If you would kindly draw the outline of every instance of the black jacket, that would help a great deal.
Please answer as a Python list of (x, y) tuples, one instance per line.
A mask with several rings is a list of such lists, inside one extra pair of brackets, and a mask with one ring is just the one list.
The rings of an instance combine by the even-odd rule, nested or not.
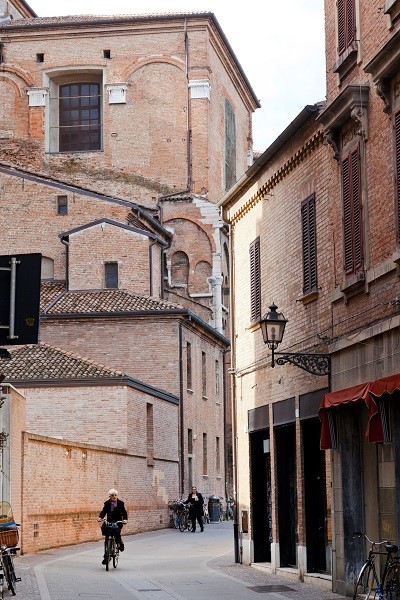
[(125, 508), (124, 503), (122, 500), (117, 499), (117, 504), (114, 510), (111, 510), (111, 500), (105, 501), (103, 508), (98, 516), (101, 518), (107, 516), (107, 520), (111, 522), (116, 522), (120, 520), (127, 520), (128, 518), (127, 512)]
[(186, 501), (184, 501), (184, 504), (189, 504), (189, 513), (190, 515), (199, 516), (203, 516), (204, 512), (203, 511), (204, 500), (201, 493), (198, 492), (194, 495), (198, 496), (196, 502), (193, 498), (193, 494), (189, 494), (189, 495)]

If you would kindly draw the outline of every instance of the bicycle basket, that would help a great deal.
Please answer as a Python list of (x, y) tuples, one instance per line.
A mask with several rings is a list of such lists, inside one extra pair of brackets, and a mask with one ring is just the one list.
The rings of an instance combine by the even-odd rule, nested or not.
[(108, 535), (115, 536), (117, 533), (119, 529), (118, 525), (119, 524), (106, 521), (102, 523), (101, 529), (102, 533), (104, 536)]
[(19, 533), (17, 527), (13, 528), (0, 528), (0, 545), (4, 545), (10, 547), (14, 547), (18, 545)]

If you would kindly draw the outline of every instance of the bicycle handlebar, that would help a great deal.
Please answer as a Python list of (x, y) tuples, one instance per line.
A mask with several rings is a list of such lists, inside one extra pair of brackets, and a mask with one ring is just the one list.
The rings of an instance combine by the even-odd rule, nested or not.
[[(117, 523), (127, 524), (128, 520), (120, 520), (115, 522), (113, 522), (119, 524)], [(100, 522), (105, 522), (108, 520), (105, 518), (98, 518), (97, 521)]]
[(380, 542), (376, 542), (370, 539), (365, 533), (361, 532), (354, 532), (353, 534), (353, 538), (364, 538), (373, 546), (379, 546), (387, 544), (391, 544), (392, 543), (388, 540), (385, 540)]

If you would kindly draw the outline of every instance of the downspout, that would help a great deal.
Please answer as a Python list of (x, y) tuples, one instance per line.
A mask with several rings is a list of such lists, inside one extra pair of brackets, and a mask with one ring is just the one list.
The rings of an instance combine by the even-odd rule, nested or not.
[[(150, 274), (149, 272), (150, 278), (149, 295), (153, 297), (153, 259), (152, 250), (153, 246), (157, 244), (157, 243), (158, 242), (154, 241), (150, 243), (149, 248), (149, 268)], [(162, 264), (161, 266), (161, 273), (162, 271)], [(161, 290), (162, 292), (162, 287)]]
[(180, 385), (179, 396), (180, 401), (179, 410), (180, 447), (180, 451), (179, 494), (179, 498), (183, 497), (184, 489), (184, 472), (185, 468), (184, 453), (185, 448), (184, 439), (184, 417), (183, 394), (183, 326), (181, 321), (179, 324), (179, 387)]
[(239, 512), (238, 502), (239, 492), (239, 483), (237, 471), (237, 426), (236, 393), (236, 349), (235, 332), (233, 290), (235, 289), (234, 276), (234, 263), (235, 259), (233, 237), (233, 230), (231, 224), (229, 227), (229, 255), (231, 256), (230, 267), (230, 287), (231, 291), (230, 298), (230, 327), (231, 349), (231, 367), (230, 372), (231, 376), (230, 380), (231, 388), (232, 412), (232, 450), (233, 486), (234, 508), (234, 521), (233, 525), (234, 537), (234, 551), (235, 563), (241, 563), (242, 559), (243, 549), (241, 539), (239, 542), (239, 524), (238, 520)]
[(187, 19), (185, 19), (184, 24), (185, 56), (185, 65), (187, 84), (187, 104), (186, 108), (187, 118), (187, 185), (188, 191), (192, 191), (192, 143), (191, 120), (190, 88), (189, 87), (189, 40), (187, 32)]
[(65, 276), (66, 282), (66, 288), (68, 292), (69, 290), (69, 240), (68, 242), (65, 238), (61, 238), (61, 242), (66, 248), (66, 278)]

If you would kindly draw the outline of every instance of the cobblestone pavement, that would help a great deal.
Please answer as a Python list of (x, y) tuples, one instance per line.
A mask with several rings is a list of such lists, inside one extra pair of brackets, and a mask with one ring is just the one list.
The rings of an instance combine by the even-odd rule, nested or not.
[[(245, 565), (235, 564), (233, 552), (233, 537), (227, 529), (232, 527), (231, 523), (207, 525), (204, 535), (196, 534), (196, 538), (192, 538), (188, 533), (181, 533), (171, 529), (145, 533), (124, 537), (126, 551), (121, 559), (121, 567), (130, 572), (144, 572), (141, 566), (142, 557), (138, 551), (146, 543), (152, 543), (154, 548), (160, 547), (162, 552), (170, 553), (173, 548), (177, 549), (176, 566), (172, 563), (181, 577), (185, 570), (180, 548), (185, 552), (184, 544), (193, 548), (193, 541), (208, 550), (204, 556), (212, 554), (209, 549), (221, 536), (227, 542), (221, 547), (227, 551), (219, 556), (206, 560), (206, 566), (209, 582), (223, 578), (228, 588), (236, 580), (241, 582), (239, 591), (235, 598), (240, 597), (240, 589), (247, 598), (250, 590), (255, 587), (254, 600), (275, 600), (279, 598), (283, 600), (290, 598), (298, 600), (345, 600), (344, 597), (321, 588), (279, 575), (273, 575)], [(77, 565), (87, 560), (90, 577), (103, 575), (104, 568), (100, 565), (103, 547), (102, 542), (98, 541), (59, 548), (17, 557), (15, 563), (17, 575), (22, 579), (17, 585), (17, 599), (26, 600), (53, 600), (53, 598), (113, 598), (117, 600), (123, 596), (114, 595), (92, 595), (89, 590), (72, 593), (73, 581), (71, 570), (71, 560), (75, 560)], [(66, 590), (71, 589), (71, 595), (64, 591), (64, 595), (54, 595), (43, 582), (50, 575), (53, 565), (57, 565), (60, 580), (65, 576), (65, 581), (59, 582)], [(190, 585), (197, 592), (193, 586), (199, 582), (193, 581), (193, 572), (189, 569), (187, 574), (188, 598), (196, 598), (195, 594), (190, 594)], [(154, 573), (154, 578), (158, 577), (159, 564), (155, 558), (153, 568), (148, 566)], [(214, 595), (215, 600), (228, 597), (218, 591), (219, 595)], [(6, 591), (4, 598), (13, 597)], [(177, 592), (175, 597), (182, 598), (182, 594)], [(140, 597), (132, 591), (132, 598)], [(149, 577), (149, 569), (145, 575)]]

